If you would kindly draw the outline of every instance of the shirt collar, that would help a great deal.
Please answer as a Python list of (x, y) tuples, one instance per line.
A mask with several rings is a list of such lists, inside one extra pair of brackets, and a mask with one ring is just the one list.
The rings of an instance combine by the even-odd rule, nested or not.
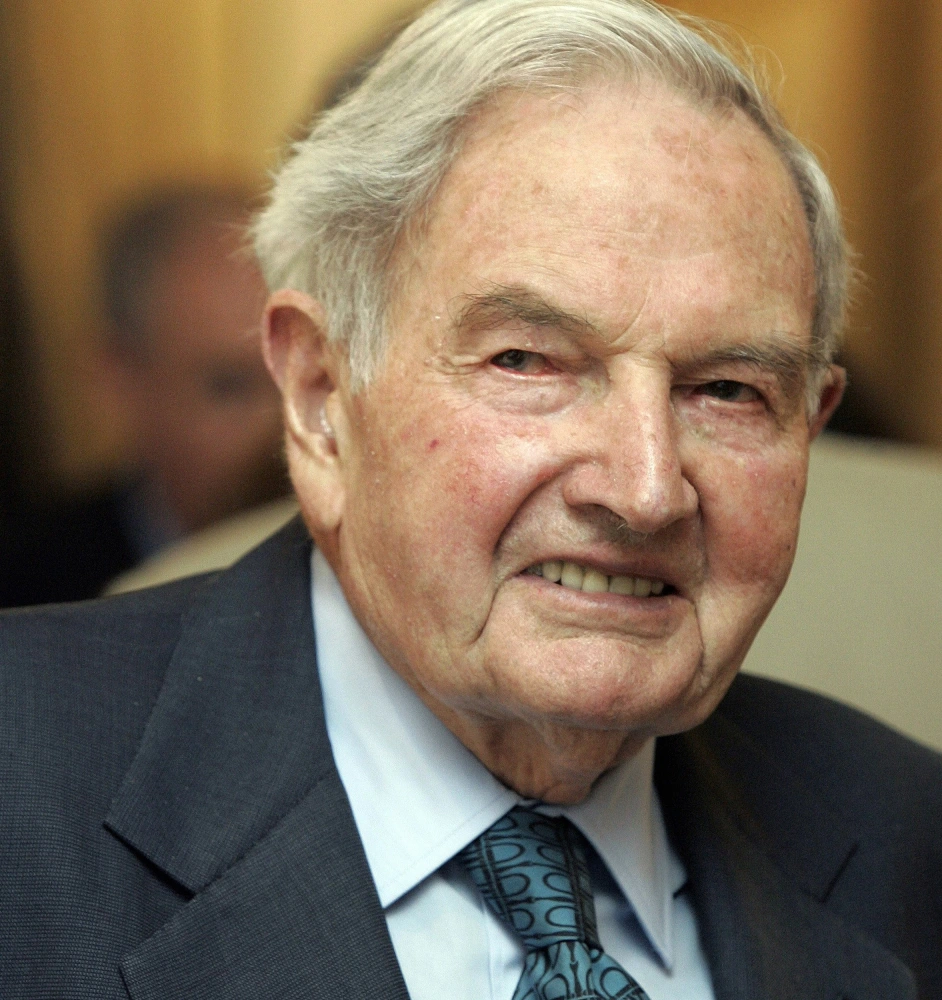
[(578, 804), (553, 811), (566, 816), (582, 831), (602, 859), (624, 895), (629, 901), (652, 946), (668, 969), (673, 967), (673, 897), (686, 883), (686, 872), (680, 860), (670, 847), (653, 780), (655, 740), (651, 739), (632, 757), (601, 777), (585, 800)]
[[(323, 555), (315, 549), (312, 558), (312, 599), (317, 655), (327, 728), (337, 768), (346, 791), (382, 905), (389, 906), (421, 882), (517, 804), (533, 805), (499, 782), (385, 662), (354, 617), (338, 581)], [(569, 817), (592, 843), (632, 907), (653, 947), (669, 969), (673, 963), (672, 898), (687, 878), (681, 864), (670, 848), (653, 784), (654, 740), (637, 754), (602, 777), (586, 801), (571, 807), (539, 806), (543, 812)]]

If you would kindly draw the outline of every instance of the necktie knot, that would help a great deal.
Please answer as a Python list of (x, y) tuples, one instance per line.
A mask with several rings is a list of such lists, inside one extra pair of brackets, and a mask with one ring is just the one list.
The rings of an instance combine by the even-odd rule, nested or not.
[(599, 948), (595, 913), (588, 871), (578, 832), (566, 819), (548, 817), (519, 807), (513, 809), (459, 855), (476, 885), (493, 911), (518, 933), (528, 950), (573, 940)]
[(581, 834), (564, 818), (551, 818), (517, 806), (508, 813), (458, 855), (490, 909), (518, 934), (527, 950), (522, 977), (512, 1000), (648, 1000), (647, 994), (623, 968), (603, 952), (598, 938), (594, 902)]

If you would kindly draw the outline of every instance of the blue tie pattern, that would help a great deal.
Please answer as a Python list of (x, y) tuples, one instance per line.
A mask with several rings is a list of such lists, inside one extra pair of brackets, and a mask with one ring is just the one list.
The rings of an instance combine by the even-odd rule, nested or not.
[(599, 942), (592, 893), (580, 834), (565, 818), (551, 818), (517, 806), (458, 855), (491, 910), (518, 934), (526, 947), (524, 970), (512, 1000), (649, 1000), (648, 995), (620, 965), (604, 953)]

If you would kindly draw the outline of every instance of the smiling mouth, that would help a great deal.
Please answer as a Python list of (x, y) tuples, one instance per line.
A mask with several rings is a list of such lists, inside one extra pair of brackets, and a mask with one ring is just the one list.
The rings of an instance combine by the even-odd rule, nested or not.
[(619, 575), (607, 576), (595, 568), (582, 566), (573, 562), (546, 561), (530, 567), (524, 571), (525, 575), (533, 575), (542, 577), (552, 583), (571, 589), (589, 593), (610, 593), (622, 596), (647, 597), (654, 597), (676, 593), (675, 588), (661, 580), (641, 577)]

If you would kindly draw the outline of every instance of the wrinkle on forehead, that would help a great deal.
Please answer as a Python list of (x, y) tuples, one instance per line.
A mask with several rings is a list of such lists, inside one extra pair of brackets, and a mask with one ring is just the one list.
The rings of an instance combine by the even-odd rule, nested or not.
[[(780, 220), (790, 228), (807, 230), (800, 195), (780, 155), (752, 121), (741, 110), (698, 108), (679, 93), (651, 83), (640, 89), (619, 92), (612, 86), (552, 101), (533, 94), (505, 94), (476, 123), (443, 186), (454, 197), (457, 178), (473, 174), (476, 184), (461, 191), (462, 198), (454, 205), (465, 224), (472, 225), (478, 207), (498, 197), (537, 207), (552, 199), (558, 204), (581, 205), (589, 189), (597, 198), (607, 192), (611, 210), (600, 219), (599, 236), (638, 236), (647, 253), (665, 258), (708, 252), (729, 233), (710, 232), (700, 245), (671, 246), (671, 222), (690, 210), (670, 196), (672, 182), (680, 181), (699, 201), (702, 212), (733, 197), (742, 201), (742, 215), (761, 225), (767, 222), (768, 205), (743, 200), (743, 177), (760, 169), (778, 177), (792, 193), (789, 206), (780, 208)], [(601, 184), (593, 184), (591, 165), (584, 172), (585, 189), (564, 189), (554, 182), (552, 164), (557, 156), (570, 157), (570, 117), (586, 117), (593, 97), (615, 94), (628, 118), (641, 100), (658, 101), (665, 111), (649, 124), (645, 114), (634, 115), (635, 134), (631, 143), (620, 142), (618, 123), (613, 123), (613, 140), (608, 149), (609, 159), (627, 180), (645, 168), (654, 171), (652, 182), (640, 188), (612, 187), (609, 174), (602, 168)], [(531, 155), (534, 135), (538, 135), (543, 170), (492, 171), (487, 166), (505, 156), (523, 166)], [(725, 184), (716, 186), (717, 161), (723, 165)]]
[[(626, 89), (610, 84), (576, 94), (504, 93), (478, 115), (424, 220), (422, 234), (403, 260), (390, 315), (391, 327), (424, 285), (422, 276), (448, 262), (452, 272), (478, 276), (475, 284), (514, 284), (518, 276), (542, 277), (559, 291), (571, 288), (559, 303), (577, 314), (586, 306), (593, 323), (616, 307), (621, 325), (635, 324), (654, 288), (670, 288), (676, 300), (680, 270), (702, 286), (729, 288), (733, 299), (744, 280), (791, 305), (804, 302), (810, 318), (815, 296), (814, 270), (804, 208), (790, 173), (766, 135), (739, 109), (701, 107), (665, 85), (648, 84)], [(613, 255), (621, 259), (614, 274), (635, 275), (630, 297), (621, 296), (617, 287), (593, 280), (591, 260)], [(579, 157), (581, 135), (585, 135), (587, 156)]]

